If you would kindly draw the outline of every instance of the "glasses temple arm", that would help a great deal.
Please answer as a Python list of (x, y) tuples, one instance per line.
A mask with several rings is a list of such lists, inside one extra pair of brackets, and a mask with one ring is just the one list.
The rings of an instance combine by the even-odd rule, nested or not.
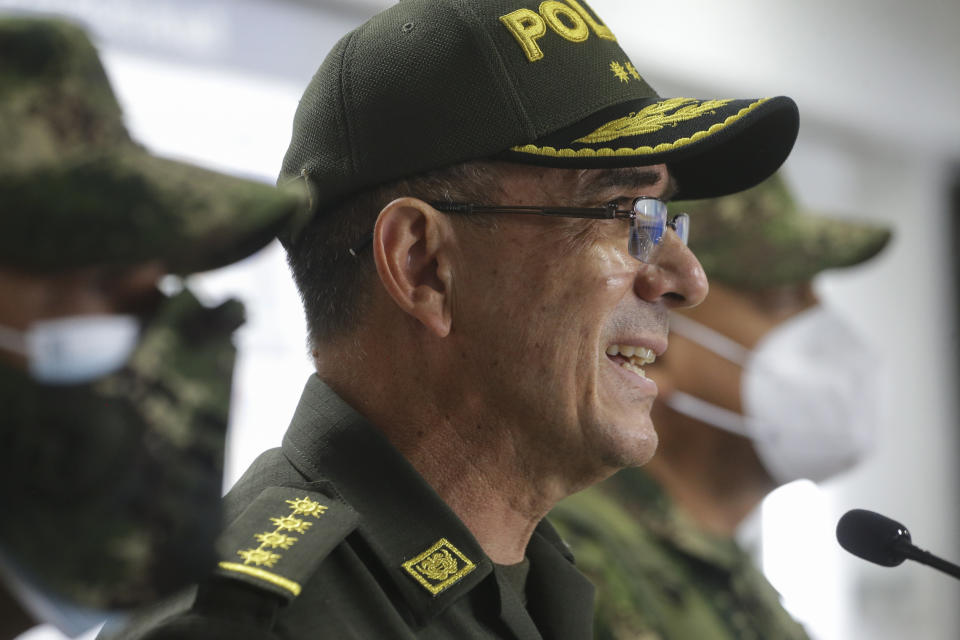
[(562, 207), (545, 207), (516, 205), (512, 206), (480, 205), (451, 203), (430, 203), (433, 207), (439, 211), (450, 213), (468, 214), (481, 213), (497, 213), (520, 214), (597, 219), (630, 218), (634, 216), (633, 212), (617, 210), (614, 205), (604, 208)]

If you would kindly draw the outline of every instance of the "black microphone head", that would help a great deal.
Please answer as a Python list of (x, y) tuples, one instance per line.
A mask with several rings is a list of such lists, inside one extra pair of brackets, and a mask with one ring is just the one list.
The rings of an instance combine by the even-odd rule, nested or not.
[(898, 549), (898, 543), (911, 543), (911, 536), (905, 526), (883, 515), (863, 509), (853, 509), (844, 514), (838, 522), (836, 530), (837, 539), (841, 546), (849, 552), (861, 558), (877, 564), (890, 567), (900, 565), (906, 557)]

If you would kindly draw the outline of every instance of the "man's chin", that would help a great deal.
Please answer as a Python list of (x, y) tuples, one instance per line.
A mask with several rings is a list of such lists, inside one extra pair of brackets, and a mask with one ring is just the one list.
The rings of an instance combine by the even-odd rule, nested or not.
[(615, 471), (622, 468), (642, 466), (646, 464), (655, 454), (658, 444), (658, 435), (648, 414), (642, 422), (638, 422), (635, 415), (633, 420), (619, 423), (612, 423), (607, 434), (607, 440), (606, 445), (603, 449), (603, 464)]

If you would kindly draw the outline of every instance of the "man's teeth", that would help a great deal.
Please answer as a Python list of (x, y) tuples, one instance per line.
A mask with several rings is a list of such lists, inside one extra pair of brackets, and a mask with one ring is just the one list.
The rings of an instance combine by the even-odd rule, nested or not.
[(606, 354), (612, 356), (621, 355), (627, 358), (636, 365), (641, 365), (654, 363), (656, 356), (652, 349), (638, 346), (612, 344), (606, 350)]
[(633, 362), (624, 362), (620, 364), (624, 368), (642, 377), (646, 377), (645, 370), (633, 364)]
[(645, 372), (641, 366), (655, 362), (656, 356), (652, 349), (643, 347), (628, 345), (619, 345), (615, 344), (609, 346), (606, 350), (607, 355), (611, 356), (615, 356), (619, 355), (624, 357), (628, 360), (620, 363), (622, 367), (642, 377), (646, 377)]

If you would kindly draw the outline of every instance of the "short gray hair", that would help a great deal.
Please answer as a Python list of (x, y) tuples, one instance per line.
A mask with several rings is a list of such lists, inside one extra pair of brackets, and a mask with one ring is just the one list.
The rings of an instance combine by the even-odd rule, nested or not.
[(287, 258), (304, 307), (308, 329), (309, 344), (313, 347), (357, 325), (368, 302), (376, 269), (369, 248), (354, 255), (350, 250), (362, 245), (372, 232), (379, 213), (386, 204), (399, 197), (415, 197), (428, 202), (457, 202), (488, 203), (500, 194), (500, 167), (493, 161), (471, 161), (413, 176), (364, 190), (325, 210), (318, 212), (292, 245), (287, 247)]

